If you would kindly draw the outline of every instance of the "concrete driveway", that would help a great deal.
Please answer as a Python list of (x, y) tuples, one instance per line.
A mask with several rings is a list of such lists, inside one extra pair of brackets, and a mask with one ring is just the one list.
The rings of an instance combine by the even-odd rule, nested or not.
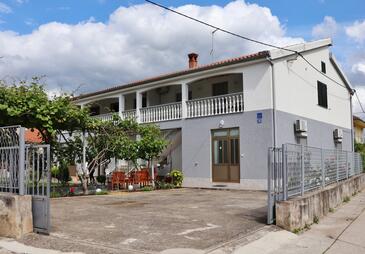
[(24, 243), (39, 247), (87, 253), (157, 253), (163, 251), (167, 253), (177, 253), (176, 248), (191, 248), (195, 250), (205, 250), (214, 249), (237, 238), (257, 231), (265, 226), (266, 212), (266, 192), (217, 190), (187, 189), (175, 189), (150, 192), (120, 193), (104, 196), (75, 197), (52, 199), (51, 204), (51, 214), (52, 232), (50, 236), (44, 236), (32, 234), (22, 239)]

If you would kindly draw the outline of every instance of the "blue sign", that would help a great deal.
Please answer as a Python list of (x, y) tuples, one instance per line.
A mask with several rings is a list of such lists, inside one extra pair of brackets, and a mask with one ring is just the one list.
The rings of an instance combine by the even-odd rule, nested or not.
[(262, 123), (263, 115), (263, 113), (259, 112), (261, 113), (257, 113), (257, 123), (260, 124)]

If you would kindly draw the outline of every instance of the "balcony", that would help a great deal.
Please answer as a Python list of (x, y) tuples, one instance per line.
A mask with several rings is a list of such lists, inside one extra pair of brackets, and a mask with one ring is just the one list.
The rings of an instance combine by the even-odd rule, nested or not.
[(140, 114), (141, 122), (144, 123), (158, 122), (172, 120), (181, 119), (182, 115), (182, 111), (181, 102), (176, 102), (178, 103), (172, 103), (155, 106), (143, 108), (140, 109)]
[[(234, 93), (211, 97), (200, 98), (186, 101), (186, 118), (191, 118), (204, 117), (243, 112), (244, 108), (243, 97), (243, 91), (238, 93)], [(174, 102), (176, 103), (171, 103), (159, 105), (140, 108), (139, 113), (140, 117), (139, 118), (141, 123), (151, 123), (181, 119), (183, 118), (182, 107), (182, 102)], [(127, 110), (122, 112), (121, 116), (123, 119), (130, 118), (137, 118), (137, 111), (133, 109), (134, 110)], [(105, 114), (97, 115), (93, 117), (103, 120), (111, 120), (113, 113), (109, 113)]]
[(221, 96), (217, 96), (197, 99), (187, 101), (187, 117), (190, 118), (210, 116), (235, 113), (243, 112), (243, 93), (241, 92), (239, 93), (229, 94)]
[(122, 112), (121, 117), (123, 119), (136, 119), (136, 110), (134, 109), (130, 110), (126, 110)]

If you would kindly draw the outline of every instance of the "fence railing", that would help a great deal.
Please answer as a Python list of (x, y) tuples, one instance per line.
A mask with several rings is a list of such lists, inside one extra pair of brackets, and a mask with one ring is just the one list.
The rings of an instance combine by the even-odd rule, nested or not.
[(201, 98), (187, 101), (187, 114), (188, 118), (208, 116), (226, 114), (234, 113), (243, 112), (243, 94), (242, 92), (236, 93), (219, 96), (209, 97), (205, 98)]
[(136, 110), (132, 109), (134, 110), (127, 110), (122, 112), (121, 115), (122, 119), (135, 119), (136, 117)]
[(24, 156), (23, 152), (24, 146), (24, 128), (17, 126), (11, 126), (9, 127), (0, 127), (0, 192), (8, 192), (13, 193), (24, 194)]
[(181, 102), (177, 102), (179, 103), (173, 103), (154, 106), (149, 107), (140, 109), (141, 121), (143, 123), (157, 122), (164, 121), (180, 119), (181, 117)]
[(286, 200), (291, 197), (299, 195), (304, 195), (306, 192), (325, 187), (326, 186), (349, 178), (363, 172), (363, 163), (361, 155), (359, 153), (337, 150), (324, 149), (293, 144), (286, 144), (279, 148), (270, 148), (269, 153), (268, 168), (269, 166), (268, 177), (268, 223), (272, 223), (274, 217), (274, 213), (273, 209), (276, 201), (282, 200)]
[(113, 116), (113, 114), (116, 114), (114, 113), (105, 113), (107, 114), (96, 115), (92, 117), (99, 119), (103, 121), (108, 121), (112, 120)]
[(50, 195), (50, 176), (51, 178), (50, 169), (51, 164), (50, 157), (50, 146), (37, 144), (38, 145), (26, 145), (25, 148), (25, 194), (30, 195), (46, 196), (49, 197)]
[(283, 173), (287, 175), (287, 197), (293, 196), (298, 194), (302, 195), (306, 192), (315, 189), (349, 178), (350, 176), (358, 174), (362, 172), (362, 163), (360, 154), (346, 151), (324, 149), (312, 147), (290, 144), (285, 144), (283, 148), (284, 169)]

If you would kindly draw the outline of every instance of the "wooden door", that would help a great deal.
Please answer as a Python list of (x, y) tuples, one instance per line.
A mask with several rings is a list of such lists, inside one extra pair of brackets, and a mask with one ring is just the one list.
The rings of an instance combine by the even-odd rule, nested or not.
[(240, 180), (239, 139), (239, 131), (238, 127), (233, 129), (221, 129), (212, 131), (212, 177), (214, 182), (239, 182)]

